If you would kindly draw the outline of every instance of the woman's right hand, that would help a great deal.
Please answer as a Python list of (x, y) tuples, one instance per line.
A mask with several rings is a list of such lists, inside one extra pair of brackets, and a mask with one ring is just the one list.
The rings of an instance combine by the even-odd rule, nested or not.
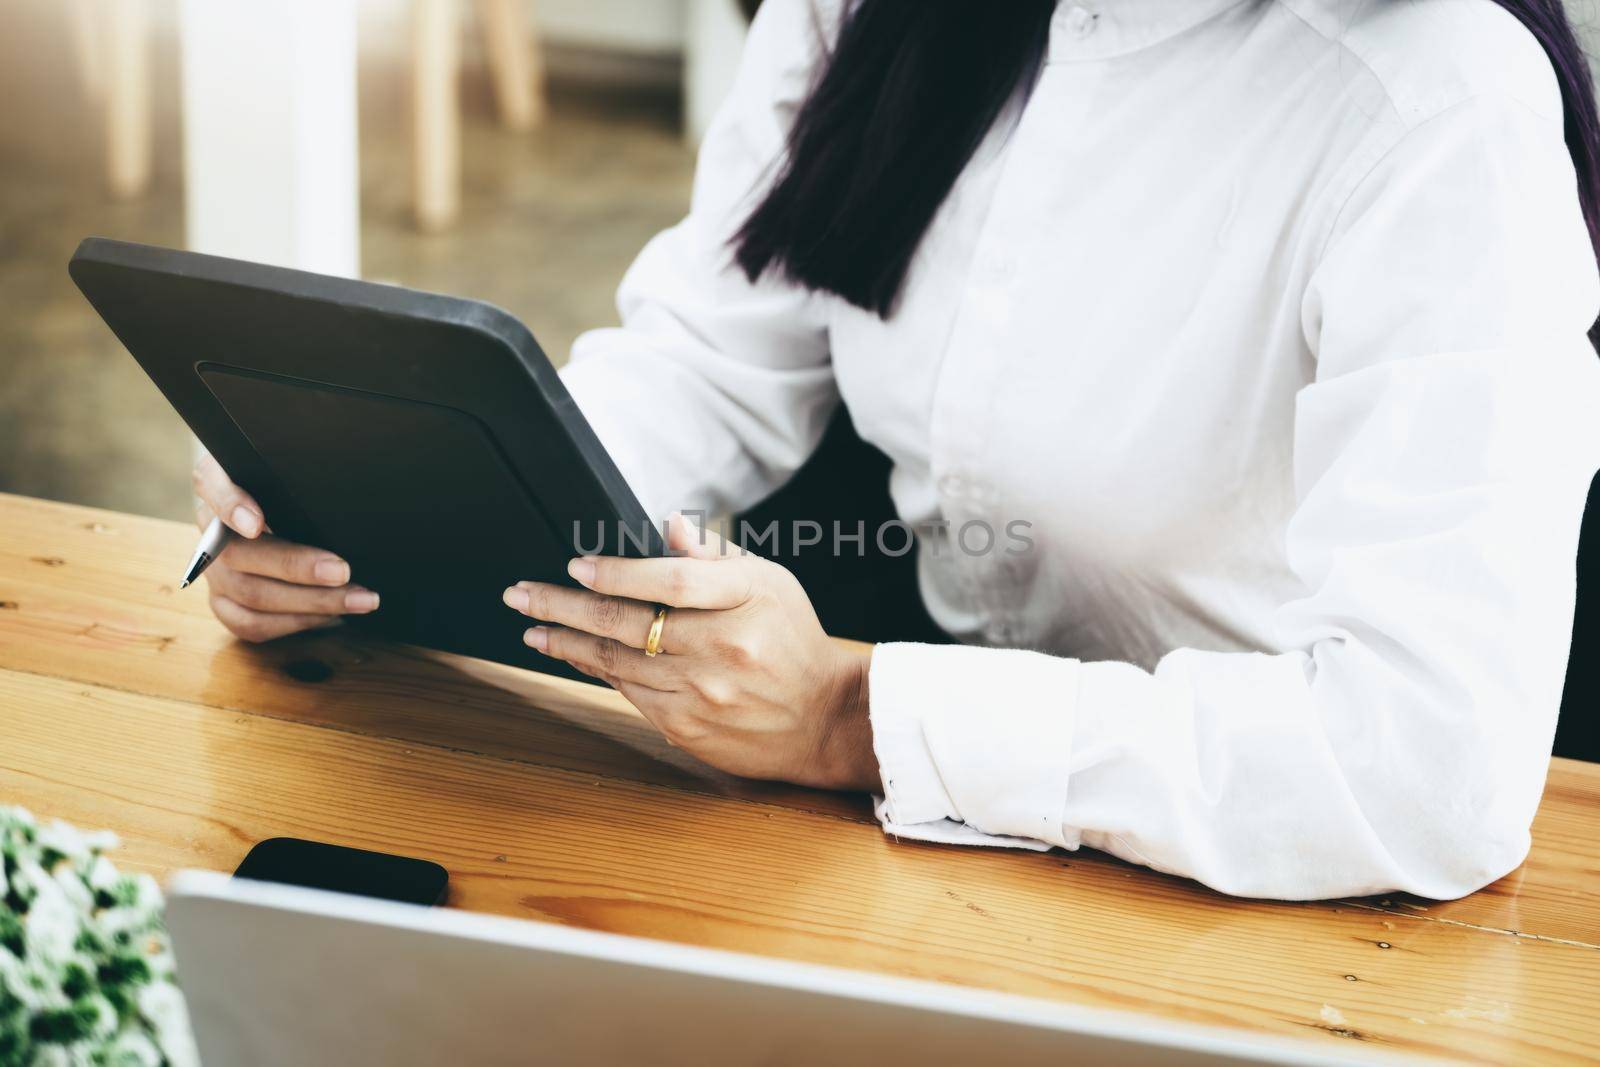
[(216, 515), (236, 534), (205, 573), (212, 611), (227, 629), (245, 641), (262, 642), (302, 631), (336, 625), (344, 614), (366, 614), (378, 608), (378, 594), (350, 581), (349, 563), (329, 551), (284, 541), (269, 534), (261, 507), (229, 478), (212, 456), (206, 453), (198, 460), (193, 473), (194, 488), (201, 501), (196, 518), (202, 530)]

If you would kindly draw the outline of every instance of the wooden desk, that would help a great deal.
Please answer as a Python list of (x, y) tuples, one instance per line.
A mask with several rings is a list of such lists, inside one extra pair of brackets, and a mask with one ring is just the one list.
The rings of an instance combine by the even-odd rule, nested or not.
[(196, 531), (177, 524), (0, 495), (0, 801), (122, 835), (118, 863), (160, 875), (183, 866), (231, 870), (258, 839), (295, 835), (434, 858), (450, 870), (455, 907), (976, 986), (1309, 1039), (1356, 1059), (1370, 1050), (1441, 1055), (1492, 1063), (1591, 1062), (1600, 1056), (1600, 767), (1554, 760), (1530, 858), (1519, 871), (1465, 900), (1441, 904), (1399, 897), (1298, 905), (1239, 901), (1090, 852), (1029, 854), (894, 843), (879, 833), (864, 799), (747, 782), (711, 772), (663, 743), (616, 694), (481, 662), (330, 635), (256, 649), (236, 642), (209, 616), (202, 593), (174, 589)]

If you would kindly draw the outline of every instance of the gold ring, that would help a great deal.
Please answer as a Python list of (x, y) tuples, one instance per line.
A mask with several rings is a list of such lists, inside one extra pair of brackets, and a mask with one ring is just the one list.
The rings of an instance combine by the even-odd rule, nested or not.
[(660, 645), (663, 631), (668, 612), (667, 607), (663, 607), (658, 610), (651, 626), (644, 648), (644, 654), (648, 657), (655, 657), (660, 651)]

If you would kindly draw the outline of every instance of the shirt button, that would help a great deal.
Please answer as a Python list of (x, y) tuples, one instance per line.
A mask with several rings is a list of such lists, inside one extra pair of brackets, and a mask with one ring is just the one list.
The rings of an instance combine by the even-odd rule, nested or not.
[(1079, 38), (1086, 38), (1095, 31), (1099, 15), (1081, 7), (1074, 7), (1068, 12), (1067, 19), (1068, 28)]

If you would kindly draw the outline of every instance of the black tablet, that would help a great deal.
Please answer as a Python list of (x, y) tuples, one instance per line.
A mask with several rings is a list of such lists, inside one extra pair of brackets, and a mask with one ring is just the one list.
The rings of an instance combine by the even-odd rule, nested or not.
[(660, 555), (662, 540), (529, 331), (508, 313), (479, 302), (156, 247), (90, 237), (75, 252), (68, 270), (81, 291), (225, 471), (260, 502), (276, 535), (336, 551), (350, 562), (354, 580), (380, 593), (381, 607), (371, 615), (351, 617), (351, 625), (396, 640), (564, 674), (572, 673), (522, 645), (527, 621), (501, 605), (502, 589), (521, 578), (570, 583), (564, 567), (575, 554)]

